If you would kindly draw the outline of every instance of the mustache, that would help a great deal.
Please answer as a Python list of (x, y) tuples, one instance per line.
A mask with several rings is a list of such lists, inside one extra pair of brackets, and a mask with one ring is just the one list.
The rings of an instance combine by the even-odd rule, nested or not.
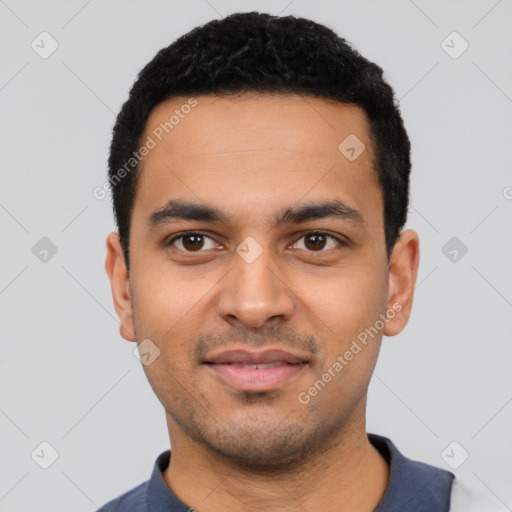
[(200, 335), (192, 345), (191, 356), (197, 360), (203, 360), (210, 351), (223, 347), (229, 348), (236, 342), (240, 342), (249, 347), (261, 347), (274, 345), (278, 342), (286, 347), (297, 348), (310, 353), (315, 354), (319, 352), (321, 345), (317, 338), (311, 335), (300, 334), (289, 329), (283, 329), (282, 327), (268, 326), (254, 331), (243, 327), (237, 327), (223, 333), (207, 333)]

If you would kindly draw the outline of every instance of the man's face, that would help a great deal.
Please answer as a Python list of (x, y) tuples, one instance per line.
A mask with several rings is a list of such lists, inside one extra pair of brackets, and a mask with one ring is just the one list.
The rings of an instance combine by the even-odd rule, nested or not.
[[(382, 192), (378, 186), (369, 123), (361, 108), (321, 99), (258, 95), (235, 97), (197, 96), (197, 107), (182, 109), (188, 98), (173, 98), (154, 108), (141, 141), (151, 137), (157, 144), (143, 159), (131, 221), (130, 244), (130, 273), (128, 281), (119, 247), (108, 257), (117, 264), (117, 287), (114, 296), (124, 338), (140, 342), (148, 338), (160, 351), (160, 355), (144, 369), (151, 385), (166, 410), (172, 442), (186, 437), (230, 459), (256, 465), (295, 463), (309, 452), (320, 451), (333, 444), (344, 429), (363, 424), (367, 388), (377, 357), (382, 334), (396, 334), (407, 321), (410, 306), (404, 303), (385, 325), (376, 321), (392, 307), (398, 286), (390, 286), (385, 248)], [(218, 210), (223, 218), (217, 219), (178, 203), (192, 203)], [(161, 128), (178, 109), (179, 120), (167, 134)], [(338, 206), (336, 216), (333, 208), (298, 211), (306, 205), (317, 206), (327, 203)], [(194, 232), (173, 241), (173, 237), (188, 231)], [(262, 369), (247, 365), (264, 362)]]

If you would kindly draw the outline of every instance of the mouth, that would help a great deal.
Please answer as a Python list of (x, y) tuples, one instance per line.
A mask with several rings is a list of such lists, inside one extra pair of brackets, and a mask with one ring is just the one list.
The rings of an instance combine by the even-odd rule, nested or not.
[(253, 391), (257, 392), (274, 390), (293, 380), (297, 379), (309, 362), (305, 357), (280, 350), (268, 350), (260, 352), (253, 352), (246, 350), (230, 350), (211, 356), (203, 363), (214, 376), (224, 384), (234, 389), (242, 391)]

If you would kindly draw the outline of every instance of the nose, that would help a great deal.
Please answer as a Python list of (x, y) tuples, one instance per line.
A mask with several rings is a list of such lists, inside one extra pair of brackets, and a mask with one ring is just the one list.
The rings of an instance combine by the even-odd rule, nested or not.
[(260, 328), (279, 319), (285, 321), (291, 318), (295, 307), (295, 303), (290, 286), (286, 281), (286, 277), (281, 274), (272, 260), (272, 255), (268, 249), (263, 249), (262, 253), (253, 261), (247, 260), (237, 253), (233, 255), (234, 263), (232, 268), (221, 282), (222, 286), (217, 304), (219, 316), (232, 325), (256, 328)]

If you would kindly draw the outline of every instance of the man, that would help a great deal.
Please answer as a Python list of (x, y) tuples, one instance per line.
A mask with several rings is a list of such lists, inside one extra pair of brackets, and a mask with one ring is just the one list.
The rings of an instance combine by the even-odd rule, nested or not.
[(137, 342), (148, 381), (164, 407), (172, 449), (158, 456), (150, 480), (105, 505), (101, 511), (324, 511), (398, 511), (435, 512), (472, 509), (466, 494), (462, 493), (451, 472), (405, 458), (388, 438), (365, 432), (367, 388), (378, 357), (382, 335), (395, 336), (405, 327), (410, 314), (419, 261), (418, 233), (405, 229), (409, 190), (410, 143), (390, 86), (383, 80), (381, 68), (363, 57), (329, 29), (306, 19), (244, 12), (196, 28), (159, 53), (141, 72), (121, 110), (114, 129), (109, 168), (118, 231), (108, 235), (106, 267), (123, 338)]

